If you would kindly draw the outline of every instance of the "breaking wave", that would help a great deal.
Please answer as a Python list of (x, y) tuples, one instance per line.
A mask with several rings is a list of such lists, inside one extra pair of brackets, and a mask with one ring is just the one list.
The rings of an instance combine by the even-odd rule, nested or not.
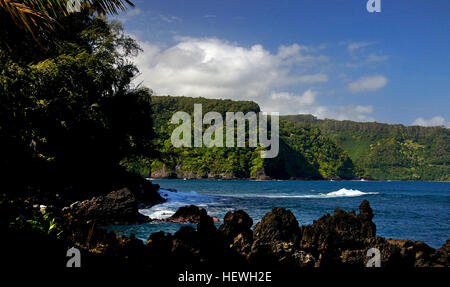
[(377, 192), (364, 192), (357, 190), (342, 188), (340, 190), (328, 193), (310, 194), (304, 194), (296, 195), (279, 193), (275, 194), (250, 194), (236, 195), (236, 197), (253, 197), (274, 198), (327, 198), (350, 197), (354, 197), (366, 195), (374, 195), (379, 193)]
[(260, 194), (250, 194), (221, 195), (216, 197), (207, 195), (200, 194), (194, 191), (186, 192), (178, 192), (173, 190), (161, 189), (159, 191), (160, 195), (168, 201), (149, 208), (140, 209), (139, 212), (153, 219), (160, 219), (167, 218), (174, 214), (179, 207), (185, 206), (191, 204), (206, 208), (209, 205), (214, 205), (214, 201), (218, 198), (223, 197), (246, 198), (271, 198), (275, 199), (290, 198), (330, 198), (353, 197), (378, 194), (378, 192), (363, 192), (358, 190), (342, 188), (340, 190), (327, 193), (309, 194), (297, 194), (297, 195), (282, 193)]
[(153, 206), (149, 208), (140, 209), (139, 212), (153, 219), (161, 219), (169, 217), (175, 213), (178, 208), (184, 206), (193, 204), (194, 205), (201, 206), (205, 207), (205, 206), (213, 201), (213, 198), (210, 196), (199, 194), (193, 191), (189, 192), (178, 192), (174, 190), (159, 189), (160, 196), (168, 200), (166, 202)]

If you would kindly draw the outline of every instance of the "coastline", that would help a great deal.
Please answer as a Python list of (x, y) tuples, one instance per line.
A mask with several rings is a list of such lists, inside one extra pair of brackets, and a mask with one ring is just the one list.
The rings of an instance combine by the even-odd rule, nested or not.
[[(335, 208), (333, 214), (322, 213), (309, 224), (300, 223), (289, 208), (275, 207), (264, 215), (258, 223), (253, 226), (255, 218), (248, 215), (245, 210), (236, 210), (228, 212), (218, 222), (202, 208), (192, 206), (188, 212), (181, 212), (171, 220), (164, 220), (165, 224), (189, 223), (180, 225), (173, 233), (153, 232), (143, 241), (132, 234), (128, 236), (101, 228), (100, 225), (133, 224), (139, 223), (144, 226), (152, 222), (138, 215), (138, 201), (128, 190), (119, 190), (108, 195), (103, 199), (97, 197), (77, 203), (71, 204), (68, 208), (46, 207), (46, 213), (50, 212), (56, 223), (55, 231), (47, 234), (23, 228), (10, 230), (8, 240), (2, 247), (8, 247), (7, 254), (11, 253), (12, 263), (19, 252), (34, 254), (39, 258), (39, 254), (48, 254), (45, 260), (46, 266), (63, 267), (67, 259), (62, 255), (71, 247), (79, 248), (83, 261), (82, 268), (89, 269), (97, 266), (116, 268), (143, 268), (158, 273), (158, 270), (183, 271), (193, 266), (199, 270), (210, 268), (217, 270), (226, 270), (230, 265), (240, 270), (251, 270), (263, 267), (270, 270), (288, 270), (291, 275), (300, 270), (316, 267), (364, 268), (370, 258), (366, 254), (369, 249), (376, 248), (381, 252), (381, 266), (386, 268), (443, 267), (450, 267), (450, 240), (439, 247), (434, 248), (420, 240), (395, 239), (379, 236), (373, 219), (376, 215), (368, 201), (356, 198), (360, 202), (359, 213)], [(30, 201), (25, 207), (35, 216), (42, 216), (42, 208)], [(23, 239), (30, 238), (33, 233), (33, 244), (27, 245)], [(19, 208), (16, 203), (11, 203), (9, 209)], [(39, 250), (34, 250), (35, 246), (40, 246)], [(158, 207), (157, 203), (148, 206)], [(111, 202), (106, 198), (115, 198)]]
[(269, 181), (267, 182), (274, 181), (322, 181), (320, 182), (327, 181), (352, 182), (418, 182), (441, 183), (450, 183), (450, 181), (428, 180), (408, 180), (386, 179), (327, 179), (310, 179), (306, 178), (300, 179), (293, 178), (289, 179), (277, 179), (273, 178), (267, 179), (242, 178), (234, 177), (236, 178), (230, 178), (226, 177), (222, 178), (210, 178), (206, 177), (192, 178), (186, 178), (178, 177), (180, 178), (168, 177), (145, 177), (146, 180), (189, 180), (212, 181)]

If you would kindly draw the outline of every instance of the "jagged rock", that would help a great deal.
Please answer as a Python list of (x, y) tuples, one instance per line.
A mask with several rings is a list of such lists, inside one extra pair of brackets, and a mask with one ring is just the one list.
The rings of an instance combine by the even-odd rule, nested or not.
[(262, 219), (255, 227), (254, 232), (254, 239), (260, 243), (269, 243), (274, 241), (297, 242), (300, 238), (300, 230), (298, 224), (298, 222), (292, 212), (283, 208), (276, 207), (272, 209), (272, 211), (267, 213)]
[(314, 221), (312, 225), (302, 226), (301, 229), (302, 233), (301, 244), (302, 248), (307, 249), (314, 249), (319, 251), (324, 250), (329, 250), (341, 248), (353, 248), (363, 246), (366, 239), (375, 237), (376, 233), (376, 225), (372, 222), (373, 214), (368, 201), (364, 200), (360, 206), (360, 212), (357, 216), (354, 211), (346, 212), (337, 208), (332, 216), (329, 214), (323, 216), (316, 221)]
[(231, 240), (240, 234), (247, 235), (251, 235), (253, 238), (251, 228), (253, 224), (253, 220), (250, 218), (246, 212), (242, 210), (239, 210), (234, 212), (227, 212), (224, 218), (223, 224), (219, 227), (219, 231), (223, 233), (225, 237)]
[[(184, 206), (179, 208), (173, 215), (168, 218), (164, 219), (163, 221), (178, 223), (199, 223), (202, 216), (207, 216), (207, 213), (205, 209), (197, 207), (198, 206), (192, 205), (188, 205), (190, 206)], [(214, 222), (215, 222), (219, 221), (217, 217), (211, 217)]]
[(205, 216), (207, 215), (206, 209), (200, 208), (194, 205), (188, 205), (190, 206), (185, 206), (181, 207), (170, 217), (164, 220), (171, 222), (195, 223), (199, 223), (200, 222), (200, 218), (202, 215)]
[(153, 178), (176, 178), (176, 177), (173, 173), (169, 172), (165, 165), (163, 165), (160, 169), (152, 171), (151, 176)]
[(230, 245), (230, 246), (240, 254), (246, 256), (251, 252), (251, 250), (253, 242), (253, 238), (251, 231), (249, 232), (244, 232), (237, 235), (233, 240)]
[(299, 240), (301, 235), (297, 220), (291, 211), (280, 208), (274, 208), (271, 212), (267, 213), (259, 223), (255, 227), (253, 236), (254, 240), (250, 253), (248, 257), (250, 263), (257, 264), (280, 264), (290, 268), (310, 266), (315, 266), (315, 259), (311, 254), (299, 249)]
[(374, 216), (373, 212), (368, 201), (364, 200), (359, 207), (360, 212), (357, 216), (354, 211), (346, 212), (337, 208), (333, 215), (325, 215), (311, 225), (306, 226), (302, 226), (301, 250), (302, 249), (310, 252), (318, 258), (318, 265), (322, 266), (333, 265), (342, 265), (340, 264), (359, 266), (365, 266), (370, 258), (367, 254), (367, 251), (372, 248), (378, 249), (380, 253), (381, 266), (386, 267), (402, 266), (405, 267), (420, 267), (445, 266), (446, 252), (439, 252), (422, 242), (403, 239), (387, 239), (376, 236), (376, 227), (372, 220)]
[(200, 216), (199, 222), (197, 226), (197, 231), (203, 235), (214, 233), (217, 229), (214, 223), (214, 219), (210, 216), (201, 214), (203, 215)]
[[(255, 227), (254, 232), (250, 229), (253, 221), (244, 211), (228, 212), (224, 218), (224, 223), (217, 230), (212, 217), (208, 216), (205, 210), (195, 206), (186, 206), (179, 209), (172, 217), (178, 220), (186, 220), (197, 223), (197, 229), (191, 226), (183, 226), (173, 236), (162, 232), (151, 234), (145, 246), (137, 241), (134, 237), (118, 239), (96, 229), (90, 224), (80, 225), (85, 229), (77, 242), (81, 242), (91, 249), (107, 254), (119, 254), (127, 264), (144, 264), (153, 268), (180, 268), (184, 271), (187, 266), (227, 266), (269, 267), (288, 269), (295, 271), (302, 267), (323, 266), (347, 266), (364, 267), (371, 258), (366, 252), (373, 247), (380, 251), (381, 267), (410, 267), (449, 266), (450, 239), (438, 251), (421, 242), (401, 239), (386, 239), (375, 235), (376, 227), (372, 221), (374, 214), (367, 201), (362, 201), (357, 215), (354, 211), (346, 212), (337, 208), (333, 215), (325, 215), (310, 225), (299, 227), (295, 216), (289, 211), (282, 208), (275, 208), (268, 212)], [(72, 210), (84, 211), (91, 205), (102, 200), (97, 199), (92, 202), (75, 203)], [(127, 198), (115, 193), (107, 198)], [(91, 230), (98, 230), (91, 236)]]
[(429, 246), (421, 241), (413, 241), (406, 239), (388, 239), (389, 243), (398, 247), (402, 256), (405, 260), (408, 259), (408, 266), (421, 267), (440, 267), (449, 266), (449, 260), (450, 256), (449, 247), (450, 240), (447, 240), (447, 243), (437, 250)]
[(231, 245), (233, 249), (237, 251), (242, 254), (247, 254), (250, 252), (253, 241), (253, 232), (251, 228), (253, 224), (253, 221), (248, 215), (245, 211), (240, 210), (233, 212), (227, 212), (224, 218), (224, 223), (219, 227), (219, 231), (224, 235), (227, 242), (226, 243)]
[(383, 238), (376, 237), (376, 226), (372, 221), (374, 215), (371, 207), (368, 201), (365, 200), (360, 204), (358, 216), (354, 211), (346, 212), (337, 208), (332, 215), (328, 214), (321, 217), (311, 225), (301, 226), (301, 233), (302, 235), (300, 244), (302, 249), (311, 252), (318, 260), (319, 266), (342, 264), (364, 266), (367, 262), (368, 258), (366, 253), (369, 248), (378, 248), (382, 254), (385, 265), (391, 264), (390, 262), (397, 262), (401, 257), (398, 250), (392, 246)]
[(152, 206), (166, 201), (166, 199), (162, 198), (158, 192), (159, 188), (160, 188), (158, 184), (153, 184), (147, 180), (143, 180), (141, 183), (136, 186), (135, 191), (135, 195), (137, 200), (147, 206)]
[(435, 260), (436, 266), (442, 266), (449, 267), (450, 265), (450, 239), (447, 239), (446, 243), (441, 247), (437, 250), (436, 249)]
[(360, 222), (361, 226), (361, 232), (362, 234), (366, 234), (368, 238), (376, 236), (376, 226), (372, 221), (374, 215), (369, 203), (367, 200), (363, 200), (359, 207), (359, 213), (357, 216)]
[(372, 253), (368, 256), (367, 252), (374, 247), (380, 251), (380, 262), (381, 267), (406, 266), (410, 266), (412, 262), (401, 255), (399, 248), (389, 243), (385, 238), (379, 237), (372, 237), (367, 239), (360, 246), (359, 244), (354, 247), (341, 248), (337, 248), (334, 252), (329, 250), (320, 254), (320, 266), (333, 265), (346, 265), (358, 267), (363, 267), (367, 265), (368, 261), (372, 258)]
[(65, 215), (75, 219), (81, 222), (85, 222), (87, 223), (94, 222), (99, 225), (120, 224), (127, 224), (141, 222), (147, 222), (148, 218), (138, 212), (138, 204), (134, 196), (127, 187), (113, 192), (112, 192), (105, 196), (94, 197), (94, 198), (80, 202), (79, 201), (75, 202), (68, 207), (65, 207), (62, 211)]

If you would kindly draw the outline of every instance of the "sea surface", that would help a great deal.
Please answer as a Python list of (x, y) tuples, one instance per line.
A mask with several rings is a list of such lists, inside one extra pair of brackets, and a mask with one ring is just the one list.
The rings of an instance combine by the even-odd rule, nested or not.
[[(192, 204), (205, 208), (209, 215), (216, 216), (222, 220), (226, 212), (242, 209), (252, 217), (255, 225), (262, 217), (274, 207), (282, 207), (292, 211), (301, 225), (310, 224), (315, 220), (327, 213), (332, 214), (336, 207), (348, 211), (352, 209), (358, 211), (359, 204), (365, 199), (369, 201), (375, 215), (373, 220), (377, 227), (377, 235), (389, 238), (405, 238), (413, 240), (421, 240), (435, 248), (441, 247), (450, 236), (450, 182), (370, 181), (262, 181), (240, 180), (151, 180), (161, 186), (160, 194), (168, 199), (167, 202), (148, 209), (140, 209), (141, 213), (152, 218), (160, 218), (169, 217), (181, 206)], [(134, 233), (136, 237), (145, 241), (151, 233), (161, 231), (174, 233), (184, 224), (166, 223), (159, 222), (125, 226), (110, 226), (106, 229), (125, 235)]]

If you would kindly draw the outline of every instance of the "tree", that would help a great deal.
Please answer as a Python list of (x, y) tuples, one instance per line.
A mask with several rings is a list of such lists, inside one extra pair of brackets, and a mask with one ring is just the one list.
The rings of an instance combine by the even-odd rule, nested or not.
[[(36, 42), (41, 43), (43, 39), (49, 31), (53, 30), (58, 24), (58, 19), (68, 16), (71, 12), (67, 9), (71, 6), (71, 1), (65, 0), (0, 0), (0, 17), (4, 27), (9, 26), (13, 23), (18, 28), (31, 35)], [(132, 2), (128, 0), (75, 0), (80, 4), (80, 8), (84, 10), (88, 9), (102, 15), (109, 14), (116, 14), (126, 9), (126, 5), (135, 6)], [(8, 45), (4, 37), (1, 37), (3, 44)]]
[(107, 191), (127, 176), (120, 164), (125, 158), (136, 157), (151, 158), (154, 152), (151, 101), (151, 91), (144, 88), (131, 88), (130, 83), (138, 71), (129, 58), (141, 51), (134, 40), (125, 35), (120, 24), (109, 22), (105, 19), (97, 16), (89, 10), (62, 18), (59, 22), (61, 26), (56, 27), (47, 50), (43, 52), (37, 45), (25, 45), (33, 41), (31, 35), (25, 35), (14, 44), (23, 45), (23, 50), (15, 49), (11, 52), (0, 48), (0, 142), (1, 172), (12, 191), (23, 190), (42, 190), (75, 194), (93, 194)]

